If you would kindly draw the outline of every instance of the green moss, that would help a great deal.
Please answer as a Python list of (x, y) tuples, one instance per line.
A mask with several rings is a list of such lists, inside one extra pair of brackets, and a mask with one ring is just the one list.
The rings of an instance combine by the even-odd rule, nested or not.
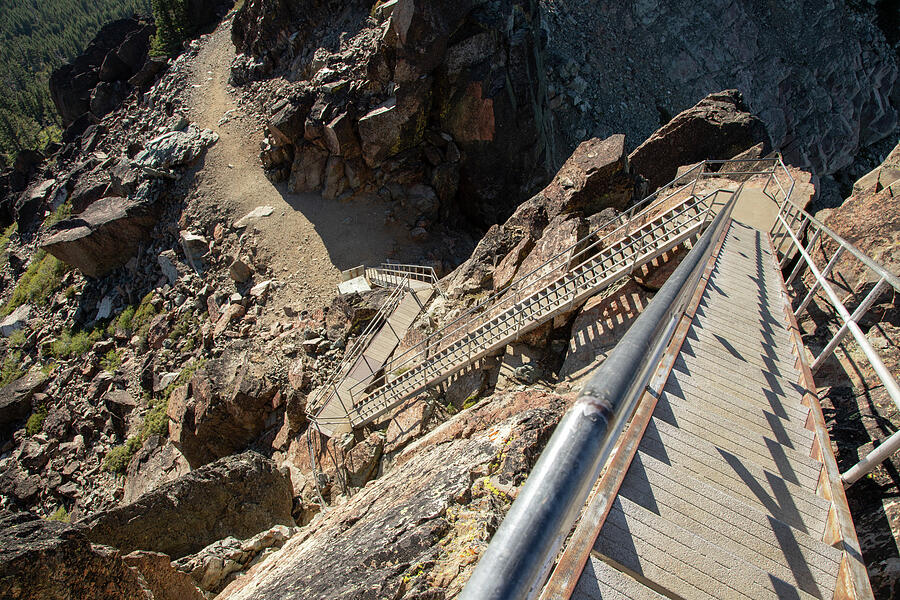
[(6, 316), (22, 305), (28, 303), (43, 306), (47, 304), (49, 300), (59, 289), (62, 278), (68, 269), (66, 265), (51, 255), (39, 250), (29, 266), (17, 283), (9, 300), (0, 310), (0, 315)]
[(167, 410), (170, 397), (176, 388), (187, 383), (193, 376), (206, 363), (205, 359), (201, 359), (188, 364), (174, 381), (165, 389), (160, 397), (150, 399), (151, 409), (146, 413), (141, 429), (141, 441), (152, 435), (168, 436), (168, 421)]
[(160, 311), (153, 306), (152, 302), (154, 295), (152, 291), (143, 298), (141, 302), (135, 310), (133, 315), (130, 320), (130, 331), (134, 334), (145, 337), (149, 330), (150, 323), (154, 317), (158, 315)]
[(179, 318), (174, 325), (168, 337), (172, 342), (176, 343), (183, 342), (184, 350), (190, 352), (196, 347), (200, 340), (200, 321), (195, 316), (193, 311), (185, 311)]
[(141, 447), (143, 443), (142, 436), (130, 436), (125, 444), (113, 447), (103, 460), (103, 468), (107, 471), (112, 473), (123, 474), (126, 472), (128, 465), (133, 457)]
[(62, 522), (69, 523), (71, 518), (64, 506), (60, 506), (55, 512), (50, 515), (49, 520)]
[(38, 433), (42, 430), (43, 425), (48, 413), (46, 406), (41, 405), (30, 415), (26, 423), (26, 432), (30, 437)]
[(463, 404), (463, 409), (467, 409), (475, 405), (479, 400), (479, 394), (475, 393), (466, 398)]

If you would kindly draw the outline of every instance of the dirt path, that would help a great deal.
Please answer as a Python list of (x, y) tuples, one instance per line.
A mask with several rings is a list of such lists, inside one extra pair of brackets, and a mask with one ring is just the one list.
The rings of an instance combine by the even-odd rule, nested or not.
[(327, 304), (335, 294), (341, 270), (361, 264), (373, 265), (398, 254), (400, 233), (384, 226), (384, 207), (375, 199), (346, 202), (329, 202), (314, 194), (293, 194), (283, 184), (275, 185), (266, 178), (258, 160), (259, 144), (263, 137), (261, 127), (239, 107), (229, 90), (228, 81), (230, 66), (235, 51), (230, 39), (231, 22), (229, 18), (209, 37), (205, 38), (195, 62), (188, 105), (188, 116), (192, 120), (219, 133), (219, 141), (208, 151), (203, 168), (197, 175), (197, 187), (194, 202), (199, 202), (201, 211), (219, 213), (217, 220), (231, 222), (259, 206), (271, 206), (275, 211), (246, 230), (255, 238), (257, 254), (266, 265), (272, 278), (285, 284), (275, 291), (268, 304), (264, 321), (278, 320), (283, 306), (288, 305), (297, 311)]

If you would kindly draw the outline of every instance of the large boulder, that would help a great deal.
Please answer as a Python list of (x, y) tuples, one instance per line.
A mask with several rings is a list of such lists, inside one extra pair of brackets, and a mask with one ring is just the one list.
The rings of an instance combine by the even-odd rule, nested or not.
[(679, 166), (699, 162), (706, 159), (722, 159), (731, 157), (761, 142), (764, 144), (763, 155), (769, 151), (770, 141), (765, 125), (759, 118), (751, 114), (739, 90), (725, 90), (705, 97), (694, 106), (680, 113), (653, 134), (628, 156), (635, 171), (648, 180), (651, 192), (674, 178)]
[(35, 392), (41, 389), (49, 378), (39, 371), (29, 373), (0, 388), (0, 440), (12, 433), (16, 425), (30, 415), (32, 408), (32, 399)]
[(83, 533), (66, 523), (42, 520), (28, 513), (15, 513), (0, 517), (0, 597), (12, 600), (69, 600), (73, 598), (94, 598), (108, 600), (153, 600), (154, 596), (146, 588), (142, 576), (123, 561), (119, 553), (111, 548), (92, 545)]
[(172, 394), (168, 409), (170, 438), (191, 465), (196, 467), (245, 448), (264, 431), (268, 417), (282, 398), (268, 364), (251, 362), (243, 353), (228, 353), (221, 358), (212, 360), (196, 372), (187, 386)]
[[(516, 275), (525, 274), (566, 247), (561, 240), (574, 244), (588, 232), (581, 221), (604, 210), (625, 208), (642, 188), (641, 182), (633, 174), (625, 150), (624, 135), (614, 135), (604, 140), (594, 138), (579, 145), (546, 188), (519, 206), (504, 224), (492, 226), (478, 244), (469, 259), (448, 276), (448, 291), (454, 297), (484, 289), (499, 289), (513, 280)], [(529, 269), (519, 269), (528, 256)]]
[(50, 95), (62, 119), (64, 126), (68, 126), (90, 111), (96, 118), (101, 118), (117, 106), (127, 93), (127, 80), (141, 68), (149, 50), (150, 38), (156, 29), (152, 23), (135, 18), (114, 21), (104, 26), (81, 54), (72, 61), (53, 72), (49, 80)]
[(193, 164), (207, 148), (218, 140), (218, 133), (208, 129), (201, 129), (194, 125), (190, 125), (187, 129), (180, 131), (171, 131), (163, 134), (147, 142), (144, 149), (135, 158), (135, 162), (139, 165), (156, 169), (165, 169)]
[(294, 525), (291, 515), (292, 491), (290, 480), (272, 461), (255, 452), (247, 452), (227, 457), (193, 471), (144, 495), (131, 504), (94, 514), (76, 523), (91, 541), (112, 546), (124, 552), (146, 550), (165, 553), (176, 559), (197, 552), (214, 541), (230, 536), (241, 539), (248, 538), (275, 525)]
[(107, 197), (95, 202), (79, 215), (59, 222), (50, 229), (47, 236), (40, 245), (48, 252), (64, 262), (76, 267), (89, 277), (99, 277), (124, 264), (130, 259), (142, 244), (149, 240), (151, 232), (157, 221), (160, 208), (156, 203), (143, 199), (139, 196), (133, 198)]

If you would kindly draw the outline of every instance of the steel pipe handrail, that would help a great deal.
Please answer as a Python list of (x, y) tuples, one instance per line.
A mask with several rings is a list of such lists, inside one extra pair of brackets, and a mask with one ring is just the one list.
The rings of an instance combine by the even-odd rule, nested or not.
[[(576, 266), (571, 268), (566, 272), (570, 277), (565, 276), (552, 282), (561, 287), (566, 286), (578, 279), (581, 275), (570, 275), (579, 269), (583, 268), (590, 263), (592, 259), (590, 258)], [(383, 386), (379, 387), (378, 390), (385, 389), (385, 386), (389, 386), (393, 390), (398, 386), (403, 384), (411, 377), (416, 375), (414, 366), (395, 378), (386, 382)], [(462, 348), (477, 344), (478, 336), (469, 331), (469, 335), (458, 339), (463, 345), (450, 351), (451, 345), (438, 349), (438, 353), (447, 352), (451, 354)], [(694, 221), (705, 222), (707, 217), (711, 212), (711, 207), (706, 207), (695, 215), (690, 216), (685, 222), (680, 224), (683, 226), (687, 225)], [(497, 314), (490, 315), (487, 321), (481, 325), (482, 327), (488, 325), (495, 320), (502, 320), (503, 315), (511, 308), (518, 304), (518, 300), (514, 299), (514, 303)], [(640, 254), (640, 252), (633, 252), (631, 258), (624, 257), (615, 264), (623, 267), (631, 261), (633, 267), (634, 262)], [(711, 196), (721, 193), (726, 193), (733, 194), (733, 191), (717, 189), (708, 195)], [(639, 239), (633, 241), (622, 249), (630, 248), (638, 244), (643, 240)], [(536, 283), (543, 281), (552, 276), (555, 276), (552, 271), (545, 276), (537, 280)], [(679, 214), (662, 222), (667, 223), (674, 220)], [(397, 368), (400, 369), (412, 360), (411, 358)], [(388, 397), (397, 396), (396, 391), (392, 394), (389, 393)], [(361, 386), (365, 382), (358, 382), (355, 387)], [(696, 205), (698, 206), (703, 203), (698, 201)], [(431, 381), (427, 385), (431, 385), (435, 382)], [(523, 301), (533, 296), (528, 296)], [(659, 229), (661, 225), (654, 228)]]
[(675, 328), (696, 288), (706, 264), (743, 188), (742, 184), (692, 249), (592, 376), (573, 405), (563, 417), (461, 594), (460, 600), (517, 600), (534, 597), (540, 590), (556, 556), (578, 515), (603, 466), (611, 454), (620, 431), (637, 404)]
[[(828, 281), (827, 276), (818, 270), (811, 256), (780, 212), (776, 218), (781, 222), (797, 251), (815, 278), (817, 286), (824, 291), (830, 303), (843, 321), (843, 325), (835, 337), (845, 335), (849, 330), (895, 405), (900, 409), (900, 386), (885, 365), (856, 321), (861, 316), (858, 309), (851, 315)], [(878, 448), (878, 454), (872, 457), (866, 456), (856, 465), (844, 473), (841, 477), (846, 487), (851, 485), (900, 448), (900, 436), (890, 436), (889, 441)], [(863, 303), (860, 308), (875, 301), (876, 291), (886, 283), (891, 283), (883, 274), (876, 287)], [(818, 367), (827, 355), (824, 350), (816, 359), (814, 364)], [(838, 253), (841, 249), (853, 252), (854, 246), (839, 246)], [(830, 353), (837, 345), (833, 340), (826, 348)], [(833, 265), (835, 261), (831, 260), (828, 265)]]

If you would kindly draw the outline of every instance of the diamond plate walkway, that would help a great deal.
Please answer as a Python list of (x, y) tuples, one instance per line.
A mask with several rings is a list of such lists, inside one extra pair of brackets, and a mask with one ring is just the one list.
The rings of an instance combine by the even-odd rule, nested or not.
[(659, 374), (649, 409), (637, 411), (625, 436), (635, 440), (629, 449), (624, 440), (610, 464), (623, 459), (621, 470), (608, 468), (541, 597), (578, 599), (661, 598), (706, 599), (729, 598), (816, 598), (853, 597), (840, 583), (844, 577), (843, 543), (835, 533), (835, 510), (823, 483), (829, 481), (821, 457), (803, 375), (782, 282), (767, 235), (734, 220), (728, 229), (717, 257), (710, 262), (706, 288), (697, 294), (692, 320), (686, 320), (679, 350), (667, 353), (669, 372)]

